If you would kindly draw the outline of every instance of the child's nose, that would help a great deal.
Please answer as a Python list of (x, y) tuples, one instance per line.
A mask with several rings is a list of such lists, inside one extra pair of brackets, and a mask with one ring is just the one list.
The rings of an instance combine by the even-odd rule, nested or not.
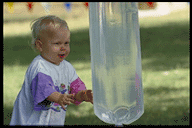
[(60, 47), (60, 50), (65, 50), (65, 45), (62, 43)]
[(60, 49), (61, 51), (65, 51), (67, 50), (63, 47), (61, 47)]

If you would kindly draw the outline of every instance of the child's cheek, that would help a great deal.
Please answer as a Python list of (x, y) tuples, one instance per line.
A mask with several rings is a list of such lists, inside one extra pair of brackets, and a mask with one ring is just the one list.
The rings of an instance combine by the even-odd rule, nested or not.
[(59, 47), (54, 47), (53, 49), (56, 51), (60, 50), (59, 49)]

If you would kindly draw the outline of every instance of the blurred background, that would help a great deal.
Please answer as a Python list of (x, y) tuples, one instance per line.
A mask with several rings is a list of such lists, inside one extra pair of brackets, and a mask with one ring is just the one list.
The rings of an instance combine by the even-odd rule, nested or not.
[[(189, 103), (189, 47), (190, 43), (189, 38), (189, 18), (190, 2), (138, 2), (141, 44), (142, 64), (142, 76), (144, 92), (144, 113), (141, 118), (129, 125), (189, 125), (189, 116), (190, 112)], [(13, 108), (14, 102), (23, 84), (25, 73), (30, 63), (38, 54), (33, 51), (30, 46), (31, 39), (30, 30), (30, 23), (37, 18), (47, 15), (55, 15), (66, 20), (71, 31), (71, 52), (67, 59), (75, 68), (79, 76), (85, 83), (88, 89), (92, 89), (91, 75), (90, 56), (89, 27), (89, 2), (4, 2), (3, 5), (3, 85), (3, 101), (4, 125), (8, 125), (10, 121)], [(83, 103), (78, 106), (72, 105), (68, 106), (65, 125), (108, 125), (97, 118), (94, 114), (93, 105), (89, 103)]]

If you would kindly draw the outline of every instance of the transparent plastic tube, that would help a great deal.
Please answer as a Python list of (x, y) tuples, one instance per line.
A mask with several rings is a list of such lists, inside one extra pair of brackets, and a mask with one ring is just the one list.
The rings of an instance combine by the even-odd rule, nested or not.
[(125, 124), (129, 124), (141, 117), (144, 112), (143, 92), (142, 83), (141, 53), (140, 44), (140, 38), (138, 18), (138, 10), (136, 2), (92, 2), (89, 4), (90, 28), (90, 39), (91, 57), (92, 79), (93, 90), (94, 112), (96, 116), (104, 122), (119, 125)]

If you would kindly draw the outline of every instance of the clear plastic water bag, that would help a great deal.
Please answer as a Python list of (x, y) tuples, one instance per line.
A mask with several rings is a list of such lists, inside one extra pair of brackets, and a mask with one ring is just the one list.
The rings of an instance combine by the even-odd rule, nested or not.
[(144, 111), (142, 80), (140, 37), (138, 18), (138, 8), (136, 2), (89, 2), (90, 30), (90, 38), (91, 58), (92, 78), (93, 92), (94, 112), (96, 116), (104, 122), (119, 125), (125, 124), (129, 124), (140, 118)]

